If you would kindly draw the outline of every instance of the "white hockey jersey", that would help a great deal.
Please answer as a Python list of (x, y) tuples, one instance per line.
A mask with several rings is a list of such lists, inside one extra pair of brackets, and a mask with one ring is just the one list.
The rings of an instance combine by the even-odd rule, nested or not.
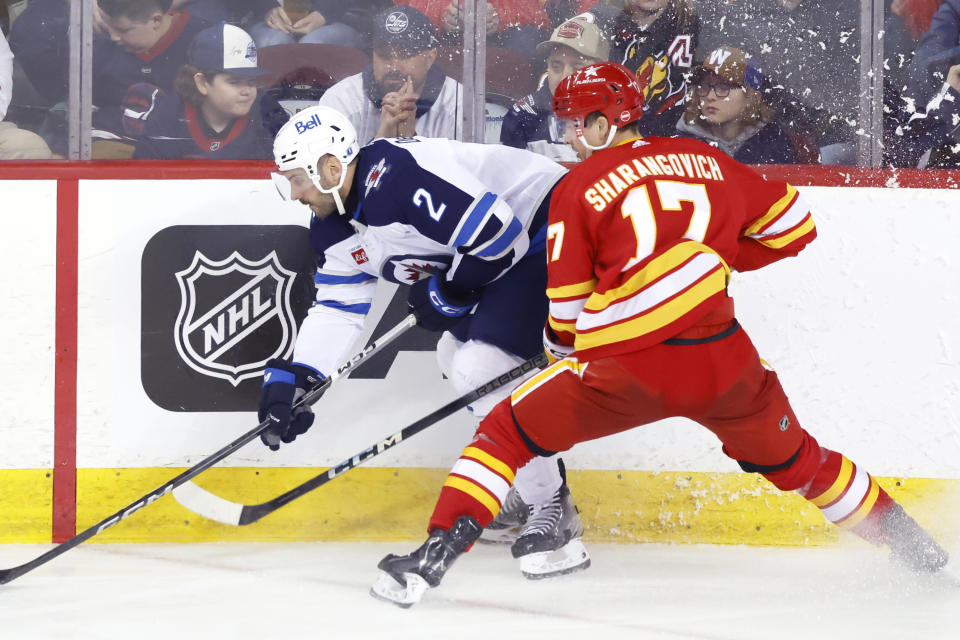
[[(415, 130), (418, 136), (432, 137), (457, 138), (463, 116), (461, 105), (463, 90), (459, 82), (443, 74), (438, 67), (434, 67), (427, 78), (427, 83), (418, 102), (418, 112)], [(335, 108), (344, 114), (356, 128), (358, 141), (364, 146), (374, 139), (380, 124), (380, 108), (367, 88), (373, 81), (369, 70), (347, 77), (330, 87), (320, 98), (319, 104)]]
[(566, 170), (558, 164), (537, 154), (505, 146), (472, 144), (443, 139), (381, 139), (361, 149), (349, 197), (345, 203), (347, 214), (311, 219), (311, 241), (318, 255), (315, 302), (300, 328), (293, 360), (313, 367), (328, 376), (341, 363), (361, 331), (379, 278), (406, 285), (441, 271), (453, 287), (474, 291), (493, 281), (530, 252), (544, 251), (550, 191)]

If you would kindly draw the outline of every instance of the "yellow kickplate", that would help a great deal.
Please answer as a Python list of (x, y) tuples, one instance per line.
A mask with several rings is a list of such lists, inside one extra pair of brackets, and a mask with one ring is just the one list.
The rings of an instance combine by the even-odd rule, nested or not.
[(24, 470), (0, 470), (0, 543), (35, 543), (50, 542), (52, 523), (52, 472), (48, 469), (28, 469)]
[[(766, 545), (830, 545), (839, 538), (838, 528), (826, 524), (818, 509), (794, 493), (783, 493), (755, 474), (625, 471), (570, 470), (567, 477), (586, 529), (585, 540), (601, 542), (659, 542)], [(256, 523), (238, 528), (206, 520), (182, 507), (169, 495), (92, 539), (97, 542), (302, 541), (362, 541), (419, 540), (425, 536), (427, 521), (446, 475), (446, 469), (358, 468), (289, 504)], [(78, 532), (87, 528), (180, 473), (180, 469), (148, 468), (144, 469), (82, 469), (78, 471)], [(321, 472), (315, 468), (213, 468), (197, 478), (198, 485), (229, 501), (251, 504), (268, 500)], [(957, 536), (957, 525), (950, 521), (948, 506), (960, 493), (960, 480), (880, 478), (880, 484), (935, 536)], [(24, 500), (21, 507), (25, 516), (36, 505)]]

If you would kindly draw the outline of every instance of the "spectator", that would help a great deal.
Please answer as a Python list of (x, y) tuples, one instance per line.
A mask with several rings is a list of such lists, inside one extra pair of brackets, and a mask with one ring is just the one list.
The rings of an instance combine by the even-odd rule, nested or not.
[(28, 80), (48, 107), (67, 99), (69, 60), (69, 40), (68, 36), (69, 14), (69, 0), (31, 0), (12, 26), (9, 39), (9, 45)]
[(540, 43), (537, 48), (539, 54), (546, 56), (546, 73), (538, 89), (513, 105), (505, 117), (500, 137), (501, 143), (510, 146), (529, 149), (558, 161), (577, 162), (576, 153), (563, 141), (563, 132), (552, 108), (552, 99), (554, 91), (564, 77), (587, 65), (608, 60), (610, 49), (609, 43), (591, 13), (585, 13), (574, 17), (558, 26), (547, 41)]
[(699, 40), (700, 20), (691, 0), (625, 0), (622, 11), (617, 12), (611, 5), (599, 3), (590, 10), (598, 16), (599, 23), (611, 36), (611, 59), (623, 64), (641, 78), (641, 84), (645, 92), (645, 115), (640, 122), (641, 134), (646, 135), (673, 136), (676, 123), (682, 115), (687, 92), (686, 75), (693, 67), (695, 50)]
[(783, 114), (785, 127), (810, 137), (809, 146), (818, 151), (823, 164), (854, 164), (856, 160), (855, 130), (858, 126), (860, 86), (860, 2), (829, 2), (822, 0), (732, 0), (728, 2), (711, 2), (698, 5), (703, 14), (703, 24), (710, 26), (704, 30), (698, 54), (726, 45), (753, 52), (760, 66), (772, 77), (776, 77), (782, 89), (773, 88), (767, 99), (777, 113)]
[[(515, 50), (531, 60), (536, 57), (536, 47), (550, 29), (550, 21), (539, 0), (489, 0), (486, 4), (486, 21), (487, 45)], [(462, 0), (397, 0), (397, 5), (408, 5), (419, 10), (429, 17), (441, 35), (441, 41), (462, 47), (462, 33), (464, 26), (464, 13)]]
[(99, 40), (94, 49), (93, 101), (97, 108), (94, 116), (94, 128), (115, 136), (121, 134), (121, 105), (128, 89), (133, 85), (144, 82), (152, 84), (166, 92), (172, 90), (177, 71), (186, 61), (187, 49), (196, 35), (206, 24), (184, 12), (170, 11), (172, 0), (99, 0), (101, 16), (109, 35), (109, 41)]
[(177, 96), (165, 96), (155, 91), (156, 99), (147, 103), (156, 105), (146, 112), (143, 136), (137, 145), (134, 157), (162, 159), (264, 159), (272, 157), (272, 141), (275, 134), (287, 119), (286, 113), (276, 100), (258, 90), (259, 81), (269, 73), (257, 68), (257, 52), (252, 38), (240, 28), (229, 24), (222, 24), (202, 30), (194, 39), (188, 52), (187, 63), (178, 72), (175, 84)]
[(797, 163), (798, 156), (788, 136), (773, 120), (773, 110), (763, 101), (764, 76), (750, 56), (733, 47), (720, 47), (709, 54), (703, 64), (695, 70), (692, 91), (693, 96), (676, 127), (681, 134), (708, 142), (741, 163), (750, 164), (779, 163)]
[(337, 0), (282, 0), (282, 4), (276, 0), (254, 0), (254, 14), (263, 18), (251, 27), (250, 32), (259, 48), (275, 45), (296, 43), (331, 44), (360, 48), (364, 47), (364, 38), (360, 32), (341, 21), (347, 11), (347, 3)]
[(4, 121), (12, 95), (13, 62), (14, 56), (2, 32), (0, 32), (0, 160), (37, 159), (49, 159), (51, 155), (50, 149), (40, 136), (30, 131), (18, 128), (16, 123)]
[(345, 78), (328, 89), (320, 99), (320, 104), (333, 107), (346, 115), (357, 131), (360, 144), (365, 145), (375, 138), (414, 136), (456, 138), (460, 128), (462, 86), (447, 75), (435, 64), (438, 44), (431, 21), (421, 12), (411, 7), (398, 6), (379, 13), (374, 20), (372, 62), (363, 72)]

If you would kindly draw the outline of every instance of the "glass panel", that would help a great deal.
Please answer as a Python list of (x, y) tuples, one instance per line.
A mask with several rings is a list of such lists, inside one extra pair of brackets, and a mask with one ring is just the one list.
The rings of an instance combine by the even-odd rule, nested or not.
[[(860, 3), (855, 0), (838, 2), (826, 0), (710, 0), (699, 4), (701, 30), (696, 49), (696, 63), (718, 71), (728, 81), (743, 80), (761, 93), (760, 119), (754, 126), (777, 127), (783, 133), (770, 137), (771, 144), (751, 145), (730, 137), (717, 116), (700, 114), (700, 123), (710, 130), (721, 146), (734, 151), (733, 156), (747, 162), (790, 162), (836, 164), (856, 164), (857, 140), (856, 131), (861, 128), (868, 136), (872, 126), (860, 113), (861, 78), (860, 23)], [(742, 72), (729, 63), (738, 55), (730, 49), (736, 48), (752, 57)], [(764, 139), (762, 131), (754, 137), (757, 142)], [(696, 128), (694, 119), (689, 117), (684, 120)], [(687, 114), (695, 115), (696, 107), (691, 107)]]
[(956, 126), (960, 119), (960, 17), (955, 2), (938, 2), (931, 0), (895, 0), (887, 3), (884, 19), (884, 164), (888, 166), (909, 167), (960, 168), (960, 140)]
[(69, 21), (69, 4), (63, 1), (41, 0), (0, 0), (0, 29), (3, 33), (0, 43), (0, 160), (45, 159), (66, 154), (67, 118), (67, 82), (69, 63), (67, 28)]
[[(93, 158), (196, 159), (224, 160), (272, 158), (272, 137), (290, 114), (317, 103), (334, 85), (340, 85), (327, 99), (344, 109), (364, 133), (372, 126), (373, 103), (366, 100), (369, 83), (362, 73), (371, 61), (374, 14), (394, 4), (388, 0), (353, 3), (318, 2), (311, 0), (251, 0), (232, 2), (221, 0), (160, 0), (132, 3), (128, 0), (99, 0), (99, 9), (95, 9), (93, 60)], [(369, 95), (380, 100), (372, 88)]]
[[(609, 59), (625, 64), (647, 85), (647, 103), (640, 127), (644, 135), (686, 135), (712, 141), (746, 163), (857, 163), (857, 128), (869, 129), (869, 123), (860, 123), (860, 10), (858, 1), (830, 2), (823, 0), (616, 0), (599, 1), (549, 0), (543, 5), (553, 32), (546, 34), (547, 43), (530, 60), (535, 81), (533, 95), (506, 115), (501, 137), (505, 143), (530, 148), (567, 160), (550, 110), (551, 90), (563, 76), (592, 60)], [(729, 94), (720, 100), (713, 91), (704, 98), (691, 89), (701, 78), (707, 86), (721, 82), (736, 85), (743, 97), (735, 103)], [(575, 17), (585, 10), (593, 17)], [(488, 71), (488, 92), (494, 93)], [(597, 30), (607, 38), (599, 41)]]

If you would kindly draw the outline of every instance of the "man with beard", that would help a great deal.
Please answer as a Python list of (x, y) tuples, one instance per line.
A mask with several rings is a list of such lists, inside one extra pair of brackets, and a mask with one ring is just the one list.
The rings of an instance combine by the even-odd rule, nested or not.
[(332, 107), (345, 114), (356, 129), (359, 143), (364, 146), (375, 138), (415, 136), (456, 138), (460, 128), (461, 115), (459, 107), (462, 93), (461, 84), (447, 76), (436, 63), (438, 43), (432, 23), (423, 13), (410, 7), (396, 6), (381, 12), (374, 18), (372, 63), (360, 73), (345, 78), (328, 89), (318, 103)]

